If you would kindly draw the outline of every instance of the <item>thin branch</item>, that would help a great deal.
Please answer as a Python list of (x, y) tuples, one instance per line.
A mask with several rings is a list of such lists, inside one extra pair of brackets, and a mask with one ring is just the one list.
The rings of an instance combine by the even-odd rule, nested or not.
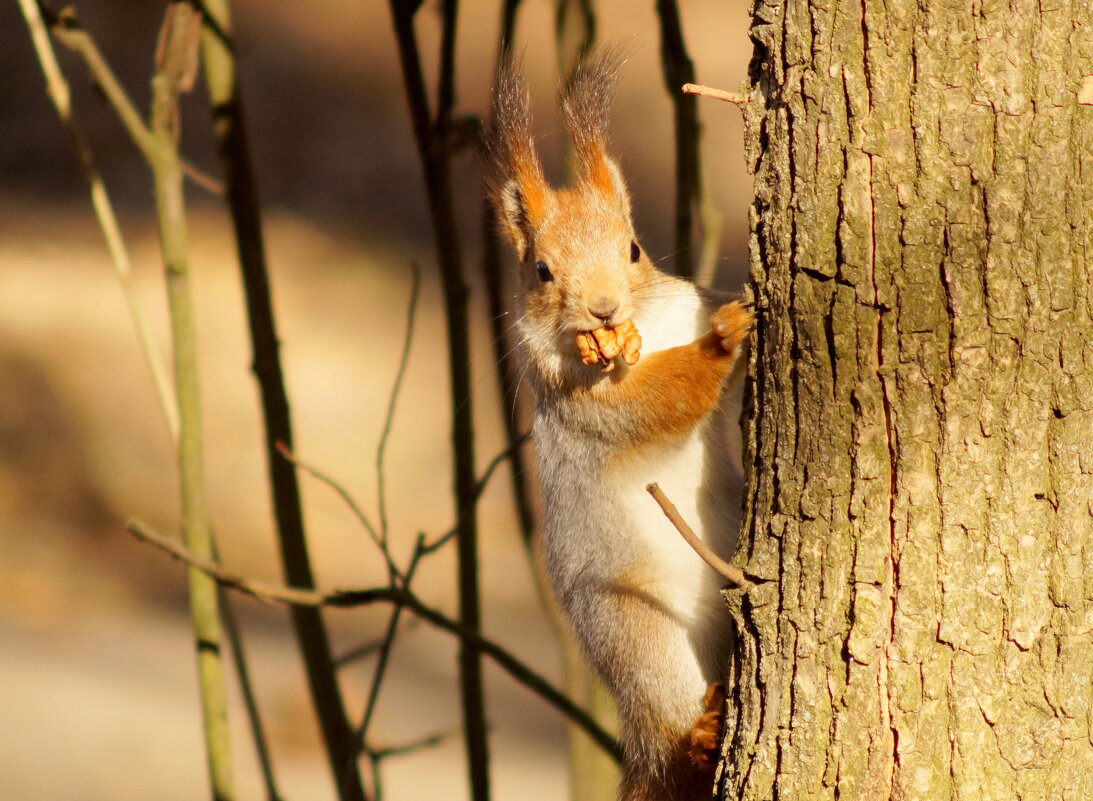
[(242, 577), (222, 569), (213, 559), (197, 554), (177, 539), (137, 519), (130, 519), (127, 523), (127, 530), (137, 539), (165, 551), (169, 555), (213, 578), (216, 582), (230, 589), (234, 589), (265, 603), (281, 603), (312, 608), (326, 606), (343, 608), (365, 605), (381, 600), (390, 600), (384, 589), (322, 592), (317, 590), (292, 587)]
[[(393, 387), (391, 391), (376, 455), (377, 488), (380, 530), (380, 541), (384, 547), (388, 539), (388, 523), (386, 509), (385, 474), (385, 456), (387, 443), (391, 432), (395, 412), (407, 366), (413, 337), (413, 331), (420, 288), (420, 271), (415, 261), (410, 263), (412, 280), (406, 320), (406, 331)], [(389, 571), (392, 563), (388, 558)]]
[(743, 105), (749, 102), (749, 99), (744, 95), (693, 83), (685, 83), (682, 87), (682, 92), (689, 95), (696, 95), (708, 97), (738, 105)]
[[(92, 36), (81, 24), (74, 9), (70, 7), (55, 13), (39, 0), (35, 4), (45, 22), (56, 39), (81, 58), (93, 80), (107, 102), (115, 112), (131, 139), (147, 161), (152, 158), (150, 149), (153, 145), (152, 133), (112, 69)], [(220, 183), (187, 160), (179, 157), (183, 173), (197, 185), (214, 194), (223, 194), (223, 188)], [(29, 0), (18, 0), (22, 5)]]
[(742, 588), (749, 588), (754, 585), (740, 569), (728, 563), (722, 559), (700, 539), (682, 517), (674, 505), (663, 492), (655, 482), (646, 486), (646, 490), (658, 504), (665, 515), (686, 541), (705, 562), (722, 576)]
[(372, 777), (372, 788), (374, 801), (382, 801), (384, 796), (381, 775), (381, 762), (390, 757), (408, 754), (437, 746), (449, 733), (438, 733), (404, 745), (377, 749), (367, 745), (364, 746), (364, 753), (369, 760)]
[(400, 587), (386, 587), (326, 592), (289, 587), (244, 578), (226, 571), (209, 559), (196, 555), (176, 539), (138, 520), (130, 520), (127, 525), (129, 532), (138, 539), (162, 550), (172, 557), (206, 573), (224, 586), (243, 592), (265, 602), (275, 602), (312, 607), (355, 607), (380, 602), (399, 604), (421, 619), (466, 641), (470, 641), (518, 682), (534, 692), (583, 729), (595, 743), (619, 760), (620, 754), (617, 742), (583, 710), (555, 688), (545, 679), (497, 644), (423, 603), (412, 593)]
[[(496, 455), (487, 466), (476, 486), (475, 495), (475, 500), (480, 499), (497, 467), (505, 461), (512, 459), (519, 454), (523, 445), (531, 439), (531, 432), (524, 432), (517, 437), (510, 446)], [(458, 525), (450, 529), (433, 541), (422, 546), (424, 553), (431, 553), (440, 549), (458, 534)], [(512, 467), (515, 471), (515, 461)]]
[(227, 591), (222, 585), (219, 589), (219, 597), (222, 619), (236, 669), (242, 696), (268, 801), (282, 801), (282, 797), (277, 787), (269, 745), (263, 725), (248, 667), (249, 662), (243, 645), (243, 637), (231, 601), (227, 596)]
[[(367, 740), (367, 735), (379, 696), (379, 691), (383, 681), (400, 620), (402, 607), (397, 605), (392, 611), (384, 637), (379, 650), (379, 655), (361, 721), (356, 733), (359, 743), (364, 744)], [(409, 586), (422, 554), (422, 535), (419, 536), (415, 544), (414, 554), (407, 568), (402, 587), (409, 593)]]
[(512, 459), (531, 438), (531, 433), (527, 431), (516, 435), (510, 445), (491, 459), (476, 485), (476, 498), (480, 498), (484, 492), (495, 470), (504, 462)]
[(699, 127), (696, 102), (693, 97), (678, 92), (676, 87), (694, 80), (694, 66), (686, 50), (679, 9), (675, 0), (656, 0), (657, 12), (660, 23), (661, 57), (663, 75), (674, 110), (676, 169), (675, 232), (675, 273), (690, 278), (695, 274), (692, 233), (693, 223), (693, 208), (701, 195), (701, 177), (699, 151)]
[(373, 758), (378, 762), (389, 757), (409, 754), (421, 750), (433, 747), (440, 744), (451, 733), (438, 733), (420, 739), (416, 741), (399, 746), (393, 746), (381, 749), (377, 749), (372, 752)]
[(220, 198), (224, 198), (227, 193), (223, 184), (185, 158), (179, 158), (184, 175), (191, 180), (195, 185)]
[(107, 102), (114, 110), (126, 131), (144, 156), (149, 159), (153, 144), (151, 131), (144, 123), (140, 114), (105, 59), (91, 35), (83, 27), (72, 8), (66, 8), (59, 13), (51, 12), (41, 4), (54, 37), (81, 58), (98, 88)]
[[(130, 260), (103, 181), (95, 165), (92, 150), (71, 109), (71, 94), (54, 55), (40, 8), (34, 0), (19, 0), (31, 32), (33, 42), (46, 77), (48, 90), (60, 118), (68, 131), (79, 162), (90, 187), (92, 203), (115, 267), (139, 341), (151, 371), (172, 442), (177, 450), (179, 435), (179, 412), (164, 365), (156, 349), (132, 287)], [(223, 589), (219, 604), (225, 631), (232, 654), (269, 801), (279, 801), (280, 795), (276, 787), (268, 748), (251, 681), (241, 633), (230, 602)], [(208, 177), (181, 158), (182, 169), (195, 182), (200, 184)], [(205, 186), (214, 192), (218, 187)]]
[(300, 459), (292, 453), (284, 443), (277, 443), (277, 449), (287, 462), (301, 469), (329, 487), (340, 497), (385, 557), (388, 570), (391, 575), (401, 578), (402, 573), (394, 562), (386, 543), (365, 512), (345, 487), (332, 477)]
[(340, 669), (360, 660), (366, 659), (379, 652), (384, 640), (380, 637), (363, 643), (350, 649), (335, 659), (335, 666)]
[(47, 83), (47, 91), (66, 130), (90, 190), (92, 204), (124, 294), (130, 317), (137, 334), (141, 348), (152, 374), (154, 384), (171, 438), (177, 443), (179, 426), (177, 405), (166, 368), (155, 345), (150, 329), (139, 306), (131, 280), (131, 264), (128, 252), (102, 177), (96, 166), (90, 145), (72, 110), (70, 89), (61, 71), (50, 43), (42, 13), (36, 0), (18, 0), (28, 25), (33, 43)]

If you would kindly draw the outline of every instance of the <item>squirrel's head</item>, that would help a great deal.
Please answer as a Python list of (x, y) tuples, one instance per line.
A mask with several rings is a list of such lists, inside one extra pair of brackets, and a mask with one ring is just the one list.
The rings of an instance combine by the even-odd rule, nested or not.
[(518, 61), (509, 60), (499, 73), (495, 96), (493, 122), (487, 139), (486, 168), (488, 188), (500, 225), (519, 257), (525, 319), (563, 335), (624, 323), (634, 312), (634, 289), (647, 283), (654, 269), (638, 243), (632, 224), (629, 195), (619, 165), (606, 150), (609, 109), (621, 60), (613, 51), (580, 62), (562, 88), (561, 102), (565, 123), (574, 145), (578, 178), (574, 186), (554, 190), (546, 180), (533, 141), (529, 92)]

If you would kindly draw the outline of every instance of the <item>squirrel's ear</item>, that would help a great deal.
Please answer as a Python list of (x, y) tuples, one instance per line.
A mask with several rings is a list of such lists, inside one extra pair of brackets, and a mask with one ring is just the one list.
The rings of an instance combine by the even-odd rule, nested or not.
[(494, 96), (492, 120), (484, 138), (484, 173), (489, 194), (498, 217), (521, 259), (527, 261), (536, 232), (544, 220), (551, 200), (551, 195), (533, 141), (530, 97), (519, 57), (507, 55), (498, 73)]
[(535, 234), (545, 217), (549, 200), (548, 191), (544, 181), (512, 179), (503, 184), (495, 195), (494, 204), (498, 218), (514, 247), (521, 261), (527, 261), (530, 257)]

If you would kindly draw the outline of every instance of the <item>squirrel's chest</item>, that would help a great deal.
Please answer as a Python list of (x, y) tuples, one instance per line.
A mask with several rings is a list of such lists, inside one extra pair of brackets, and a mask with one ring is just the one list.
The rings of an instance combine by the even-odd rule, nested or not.
[(704, 565), (664, 515), (645, 487), (652, 483), (657, 483), (700, 537), (708, 541), (717, 536), (707, 525), (711, 516), (707, 506), (712, 496), (704, 488), (711, 476), (708, 467), (706, 434), (704, 426), (669, 444), (653, 445), (616, 455), (605, 462), (601, 479), (619, 503), (619, 518), (625, 521), (625, 532), (620, 532), (637, 556), (655, 566), (657, 575), (665, 582), (694, 586), (695, 577), (704, 570)]
[(654, 445), (581, 463), (567, 458), (571, 450), (549, 434), (539, 440), (541, 475), (551, 477), (543, 482), (545, 509), (544, 543), (548, 565), (562, 594), (576, 583), (612, 585), (620, 576), (656, 597), (685, 618), (694, 614), (694, 597), (707, 568), (669, 522), (644, 487), (656, 481), (699, 535), (719, 552), (718, 495), (710, 485), (711, 474), (705, 432), (701, 428), (667, 445)]

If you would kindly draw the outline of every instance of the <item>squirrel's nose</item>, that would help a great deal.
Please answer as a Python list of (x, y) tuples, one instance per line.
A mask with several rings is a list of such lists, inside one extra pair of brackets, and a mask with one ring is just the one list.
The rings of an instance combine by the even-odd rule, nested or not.
[(618, 311), (619, 306), (617, 302), (614, 298), (602, 297), (594, 300), (587, 305), (589, 313), (606, 324), (613, 318)]

